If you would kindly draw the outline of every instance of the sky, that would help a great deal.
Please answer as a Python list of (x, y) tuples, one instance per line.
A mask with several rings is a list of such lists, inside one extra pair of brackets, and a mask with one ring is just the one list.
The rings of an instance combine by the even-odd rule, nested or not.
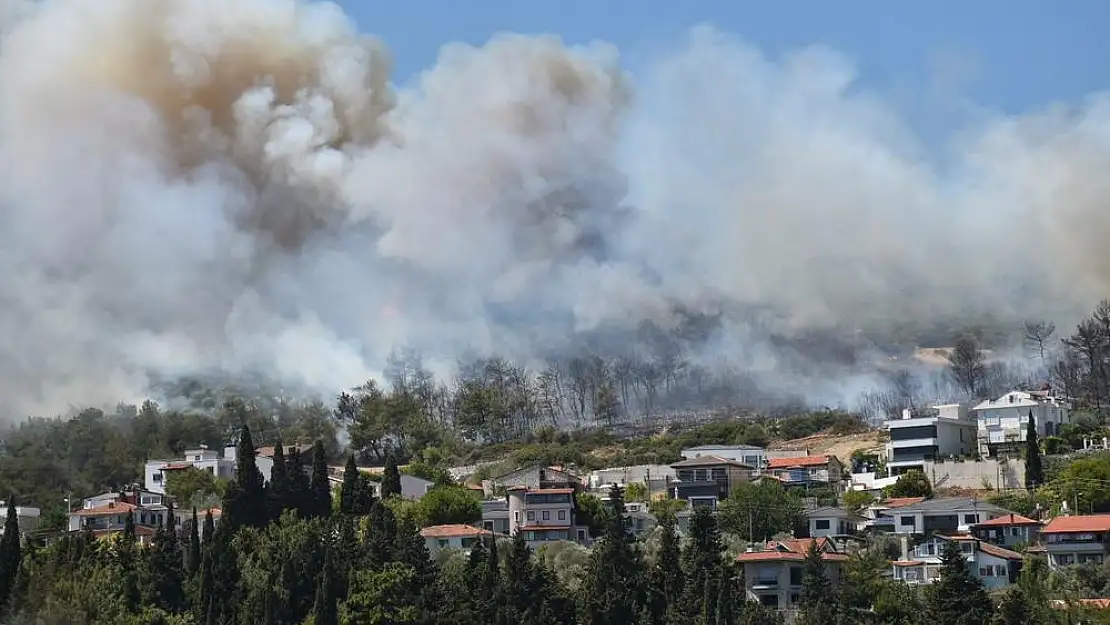
[(771, 57), (814, 44), (832, 47), (856, 60), (861, 84), (901, 100), (901, 109), (928, 129), (930, 123), (943, 123), (944, 105), (965, 99), (994, 112), (1021, 113), (1059, 101), (1077, 103), (1086, 95), (1110, 86), (1110, 40), (1105, 37), (1104, 25), (1110, 21), (1110, 3), (1098, 0), (1055, 2), (1028, 0), (1000, 0), (909, 2), (862, 0), (850, 2), (721, 2), (658, 0), (565, 0), (546, 2), (515, 0), (436, 0), (392, 1), (344, 0), (340, 2), (362, 30), (382, 36), (394, 52), (398, 82), (403, 82), (433, 63), (442, 44), (459, 41), (480, 44), (499, 31), (558, 35), (571, 44), (600, 39), (618, 45), (629, 69), (668, 48), (679, 46), (691, 28), (707, 23), (752, 43)]

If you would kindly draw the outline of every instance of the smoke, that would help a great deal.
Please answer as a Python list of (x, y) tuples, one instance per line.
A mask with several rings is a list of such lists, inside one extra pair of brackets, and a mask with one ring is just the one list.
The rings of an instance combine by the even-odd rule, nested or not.
[(828, 378), (822, 367), (791, 378), (806, 357), (797, 342), (821, 332), (839, 335), (968, 316), (1071, 318), (1102, 297), (1110, 281), (1109, 214), (1110, 100), (1097, 94), (1078, 107), (986, 120), (957, 137), (939, 160), (886, 100), (859, 87), (849, 59), (816, 46), (775, 60), (734, 38), (705, 27), (633, 78), (609, 44), (569, 48), (555, 38), (503, 35), (478, 48), (451, 43), (410, 88), (391, 84), (389, 52), (380, 40), (362, 35), (336, 5), (285, 0), (57, 0), (35, 4), (0, 1), (0, 257), (0, 390), (14, 413), (49, 412), (71, 405), (138, 396), (154, 374), (253, 370), (330, 393), (380, 373), (395, 346), (413, 347), (444, 372), (466, 351), (534, 360), (587, 340), (617, 342), (647, 322), (666, 331), (681, 327), (685, 314), (714, 319), (714, 329), (700, 339), (697, 357), (789, 381)]

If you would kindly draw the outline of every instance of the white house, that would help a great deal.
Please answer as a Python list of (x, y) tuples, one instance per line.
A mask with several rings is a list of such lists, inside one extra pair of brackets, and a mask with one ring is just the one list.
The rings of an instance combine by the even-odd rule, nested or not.
[(887, 466), (893, 476), (911, 469), (924, 470), (926, 463), (943, 457), (971, 455), (977, 451), (976, 424), (969, 416), (968, 408), (965, 404), (956, 403), (932, 406), (932, 414), (917, 416), (905, 409), (901, 419), (887, 421), (885, 426), (889, 433), (889, 439), (886, 445)]
[[(39, 508), (15, 505), (15, 508), (19, 530), (21, 535), (25, 535), (37, 529), (41, 512)], [(6, 514), (7, 508), (7, 501), (0, 501), (0, 514)], [(0, 536), (3, 532), (2, 521), (0, 521)]]
[(172, 472), (192, 468), (209, 471), (215, 477), (225, 479), (231, 479), (234, 475), (237, 447), (231, 446), (225, 448), (222, 456), (218, 451), (208, 449), (204, 446), (193, 449), (185, 450), (183, 460), (152, 460), (146, 462), (144, 472), (144, 485), (146, 490), (160, 494), (166, 494), (165, 487), (166, 479)]
[(668, 484), (676, 479), (676, 470), (668, 465), (637, 465), (635, 466), (606, 468), (591, 472), (587, 478), (588, 488), (592, 490), (604, 490), (614, 483), (622, 487), (626, 487), (630, 484), (642, 484), (651, 492), (666, 492)]
[(476, 542), (483, 537), (493, 536), (493, 533), (487, 530), (463, 524), (448, 524), (426, 527), (420, 531), (429, 554), (434, 555), (439, 551), (445, 549), (453, 549), (468, 550), (473, 547)]
[(1025, 441), (1028, 418), (1032, 413), (1038, 437), (1057, 435), (1061, 426), (1070, 422), (1070, 403), (1050, 390), (1034, 391), (1013, 391), (995, 399), (984, 401), (972, 408), (972, 413), (978, 424), (978, 443), (979, 453), (984, 456), (995, 456), (1001, 454), (1012, 454), (1021, 451), (1021, 444)]
[(893, 531), (902, 534), (922, 534), (968, 532), (971, 527), (980, 523), (1011, 514), (1010, 511), (984, 501), (960, 497), (927, 500), (889, 510), (884, 514), (894, 518)]
[(1063, 516), (1056, 517), (1041, 529), (1041, 534), (1048, 557), (1049, 567), (1054, 570), (1062, 567), (1086, 563), (1102, 564), (1106, 559), (1110, 542), (1110, 514)]
[(822, 507), (806, 512), (809, 529), (809, 538), (825, 538), (855, 534), (860, 524), (864, 521), (863, 517), (843, 508), (835, 507)]
[(948, 541), (956, 541), (965, 560), (970, 573), (981, 581), (987, 590), (994, 590), (1016, 582), (1023, 558), (1021, 554), (967, 535), (950, 536), (936, 535), (916, 546), (912, 552), (904, 552), (901, 560), (893, 562), (893, 578), (911, 584), (927, 584), (935, 582), (942, 568), (941, 559)]

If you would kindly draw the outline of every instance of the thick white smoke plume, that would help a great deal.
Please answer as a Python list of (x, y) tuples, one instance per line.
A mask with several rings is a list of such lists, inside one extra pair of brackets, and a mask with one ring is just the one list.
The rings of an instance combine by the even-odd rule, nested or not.
[(468, 349), (526, 359), (557, 351), (583, 333), (632, 330), (645, 319), (667, 328), (678, 309), (710, 315), (743, 305), (746, 321), (726, 321), (705, 352), (743, 367), (775, 371), (777, 353), (748, 313), (756, 307), (772, 309), (775, 331), (786, 334), (973, 313), (1064, 318), (1102, 298), (1110, 278), (1110, 211), (1110, 98), (1094, 96), (1080, 109), (990, 120), (963, 136), (942, 164), (933, 163), (908, 127), (881, 98), (856, 89), (851, 62), (818, 47), (778, 60), (707, 28), (635, 80), (623, 71), (613, 46), (567, 47), (552, 37), (500, 36), (481, 48), (451, 44), (409, 90), (391, 85), (389, 55), (381, 41), (361, 35), (336, 5), (288, 0), (53, 0), (34, 5), (0, 0), (0, 266), (0, 394), (16, 413), (53, 411), (74, 403), (111, 401), (143, 392), (149, 373), (258, 370), (330, 392), (377, 374), (396, 345), (414, 347), (445, 368)]

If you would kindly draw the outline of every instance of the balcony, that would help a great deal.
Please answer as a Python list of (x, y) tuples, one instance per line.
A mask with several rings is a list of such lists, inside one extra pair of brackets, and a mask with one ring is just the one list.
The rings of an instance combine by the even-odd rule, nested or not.
[(890, 441), (886, 444), (892, 449), (898, 449), (918, 447), (935, 447), (939, 444), (936, 438), (914, 438), (916, 439), (894, 440)]

